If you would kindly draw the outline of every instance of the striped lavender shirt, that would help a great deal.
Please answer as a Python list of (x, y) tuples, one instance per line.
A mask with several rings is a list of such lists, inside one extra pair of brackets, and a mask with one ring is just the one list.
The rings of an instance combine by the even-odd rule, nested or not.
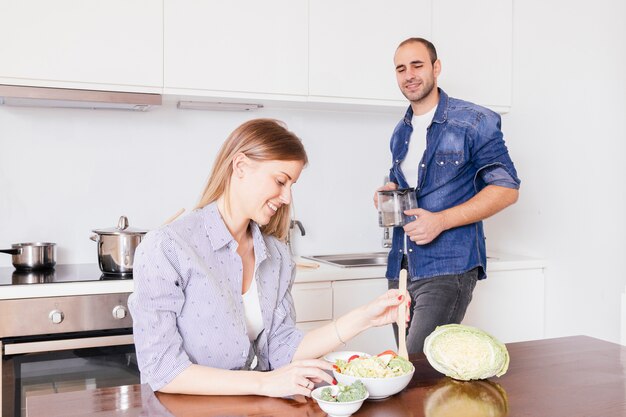
[(264, 329), (252, 345), (247, 334), (242, 297), (242, 262), (236, 251), (237, 245), (223, 221), (215, 202), (170, 224), (148, 233), (137, 249), (134, 262), (134, 291), (128, 301), (133, 320), (134, 338), (142, 381), (157, 390), (165, 386), (192, 363), (224, 369), (248, 369), (255, 352), (258, 359), (257, 370), (270, 370), (289, 364), (304, 334), (295, 328), (295, 312), (290, 292), (295, 274), (295, 268), (286, 245), (273, 237), (263, 235), (256, 223), (251, 223), (253, 237), (258, 289)]

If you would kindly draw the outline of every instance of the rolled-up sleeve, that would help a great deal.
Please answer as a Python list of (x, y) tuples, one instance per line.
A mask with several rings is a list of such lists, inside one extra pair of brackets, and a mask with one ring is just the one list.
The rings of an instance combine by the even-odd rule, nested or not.
[(487, 185), (496, 185), (510, 188), (519, 189), (521, 182), (517, 175), (517, 172), (506, 147), (501, 129), (500, 116), (494, 113), (482, 114), (478, 124), (475, 137), (473, 139), (473, 155), (472, 159), (477, 173), (475, 179), (475, 187), (478, 192)]
[(147, 234), (136, 250), (133, 272), (134, 290), (129, 299), (129, 307), (133, 320), (133, 331), (138, 363), (141, 373), (142, 382), (148, 383), (153, 390), (160, 390), (192, 363), (183, 348), (182, 338), (177, 327), (177, 318), (181, 311), (185, 300), (178, 263), (172, 240), (162, 231), (155, 231)]
[(296, 313), (291, 291), (295, 277), (295, 267), (291, 266), (289, 272), (283, 272), (289, 275), (288, 289), (284, 294), (282, 300), (278, 303), (273, 315), (273, 324), (270, 332), (268, 336), (269, 360), (270, 369), (275, 369), (281, 367), (290, 363), (298, 347), (304, 336), (303, 332), (296, 328)]

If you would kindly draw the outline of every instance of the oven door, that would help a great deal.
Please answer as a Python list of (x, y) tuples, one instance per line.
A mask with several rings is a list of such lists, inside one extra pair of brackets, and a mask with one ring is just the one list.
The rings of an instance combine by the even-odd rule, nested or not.
[(97, 388), (136, 384), (140, 381), (132, 335), (129, 329), (123, 332), (82, 335), (73, 335), (60, 338), (56, 334), (54, 339), (39, 340), (31, 338), (23, 338), (0, 341), (2, 356), (0, 367), (2, 378), (0, 385), (0, 398), (2, 405), (2, 417), (25, 417), (26, 400), (31, 396), (61, 392), (76, 391)]

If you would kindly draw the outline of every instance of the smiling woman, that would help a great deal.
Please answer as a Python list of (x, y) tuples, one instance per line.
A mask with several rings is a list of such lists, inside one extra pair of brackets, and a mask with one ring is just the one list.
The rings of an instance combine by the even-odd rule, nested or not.
[(135, 292), (129, 298), (138, 363), (142, 380), (156, 390), (173, 393), (226, 395), (253, 394), (280, 396), (297, 394), (310, 395), (316, 382), (334, 383), (333, 378), (324, 370), (333, 370), (330, 363), (317, 359), (369, 327), (384, 325), (397, 321), (398, 306), (406, 299), (395, 290), (391, 290), (371, 302), (348, 313), (332, 323), (305, 335), (295, 327), (295, 311), (290, 291), (295, 277), (295, 267), (284, 239), (288, 233), (291, 191), (308, 159), (301, 141), (280, 122), (269, 119), (257, 119), (246, 122), (235, 130), (222, 145), (197, 208), (186, 216), (147, 234), (135, 252), (134, 273)]

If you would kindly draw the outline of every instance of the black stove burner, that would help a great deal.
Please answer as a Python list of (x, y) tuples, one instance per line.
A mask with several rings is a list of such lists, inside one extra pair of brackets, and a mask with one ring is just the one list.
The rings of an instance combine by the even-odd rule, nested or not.
[(40, 270), (29, 270), (15, 269), (11, 267), (0, 268), (0, 286), (9, 285), (27, 285), (91, 281), (132, 279), (132, 274), (103, 274), (97, 264), (57, 264), (54, 269)]
[(121, 280), (132, 279), (133, 277), (132, 273), (117, 274), (111, 273), (103, 273), (100, 278), (100, 280)]

